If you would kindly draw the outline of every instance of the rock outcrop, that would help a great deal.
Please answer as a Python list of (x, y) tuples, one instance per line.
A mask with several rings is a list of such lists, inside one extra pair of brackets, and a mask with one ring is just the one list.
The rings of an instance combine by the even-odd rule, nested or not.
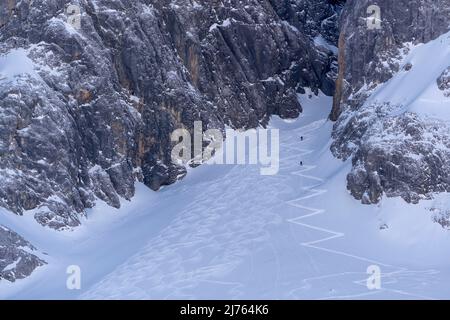
[(445, 96), (448, 97), (450, 97), (450, 66), (448, 69), (444, 70), (440, 77), (437, 80), (438, 88), (443, 91)]
[(22, 279), (30, 275), (37, 267), (45, 265), (47, 263), (31, 252), (36, 251), (36, 249), (31, 244), (16, 233), (9, 229), (1, 225), (0, 226), (0, 282), (4, 279), (14, 283), (17, 279)]
[[(333, 134), (334, 142), (331, 148), (335, 156), (344, 160), (352, 158), (353, 168), (347, 178), (348, 182), (347, 186), (353, 196), (365, 203), (377, 203), (384, 193), (388, 196), (400, 196), (409, 202), (416, 202), (421, 199), (431, 197), (433, 192), (450, 191), (450, 127), (448, 122), (435, 118), (423, 117), (414, 112), (409, 112), (406, 102), (379, 101), (376, 95), (393, 76), (402, 72), (406, 78), (409, 72), (416, 67), (410, 62), (404, 64), (403, 59), (415, 45), (432, 41), (450, 30), (450, 3), (446, 0), (391, 1), (387, 0), (370, 1), (362, 0), (349, 0), (342, 13), (339, 47), (339, 71), (331, 119), (337, 120)], [(368, 13), (368, 7), (375, 4), (380, 7), (381, 28), (368, 28), (368, 19), (372, 19)], [(448, 70), (437, 79), (432, 79), (430, 84), (438, 87), (448, 93)], [(445, 96), (434, 97), (441, 105)], [(411, 89), (410, 97), (420, 94)], [(430, 55), (428, 64), (435, 59)], [(424, 98), (422, 109), (426, 108)]]

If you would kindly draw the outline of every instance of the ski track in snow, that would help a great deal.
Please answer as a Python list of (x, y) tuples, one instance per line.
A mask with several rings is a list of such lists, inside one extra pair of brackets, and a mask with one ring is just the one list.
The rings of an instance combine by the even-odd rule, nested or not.
[[(211, 284), (217, 296), (233, 299), (248, 297), (246, 283), (239, 281), (221, 281), (242, 263), (246, 255), (250, 257), (249, 269), (246, 274), (252, 275), (255, 271), (253, 251), (247, 249), (264, 242), (270, 237), (263, 227), (269, 220), (262, 213), (258, 223), (258, 217), (250, 213), (247, 221), (241, 219), (236, 221), (231, 216), (223, 229), (233, 231), (222, 233), (217, 228), (216, 222), (224, 217), (224, 212), (220, 213), (220, 217), (208, 212), (204, 215), (197, 214), (205, 208), (220, 208), (216, 203), (210, 204), (205, 200), (201, 203), (197, 203), (187, 210), (190, 214), (180, 214), (181, 218), (147, 247), (147, 254), (140, 253), (111, 277), (83, 296), (83, 298), (113, 297), (123, 297), (125, 292), (128, 298), (160, 297), (162, 292), (171, 292), (161, 296), (166, 299), (175, 298), (199, 299), (192, 289), (197, 286), (204, 288)], [(350, 282), (362, 288), (361, 293), (315, 297), (319, 299), (358, 298), (382, 294), (387, 291), (412, 298), (431, 298), (394, 288), (384, 288), (370, 291), (365, 288), (368, 275), (363, 272), (343, 272), (317, 276), (320, 272), (311, 249), (323, 251), (331, 255), (337, 255), (361, 261), (367, 266), (374, 264), (384, 268), (394, 268), (392, 272), (382, 273), (382, 285), (395, 284), (398, 277), (410, 277), (416, 279), (418, 274), (426, 275), (434, 274), (434, 270), (420, 271), (411, 271), (406, 268), (394, 266), (365, 257), (341, 251), (330, 249), (319, 245), (346, 236), (341, 232), (332, 230), (319, 226), (306, 223), (306, 219), (328, 213), (324, 209), (308, 207), (308, 200), (318, 197), (322, 197), (329, 191), (320, 187), (324, 179), (314, 175), (307, 174), (318, 167), (306, 164), (299, 170), (299, 158), (307, 162), (307, 156), (317, 154), (318, 150), (301, 148), (307, 140), (300, 142), (294, 136), (314, 136), (328, 120), (320, 119), (293, 131), (294, 135), (282, 142), (282, 148), (289, 156), (282, 159), (288, 166), (288, 172), (297, 179), (304, 181), (313, 181), (317, 183), (300, 189), (301, 195), (285, 202), (285, 204), (308, 213), (284, 221), (297, 227), (297, 232), (301, 234), (301, 227), (324, 233), (324, 237), (300, 243), (304, 248), (317, 275), (301, 279), (302, 286), (288, 290), (285, 294), (287, 298), (296, 299), (303, 297), (297, 292), (314, 285), (313, 281), (350, 276), (359, 278)], [(213, 194), (217, 195), (216, 200), (221, 199), (223, 208), (246, 189), (236, 188), (236, 192), (228, 193), (224, 199), (221, 185), (216, 185), (208, 191), (209, 198)], [(218, 254), (211, 262), (200, 267), (195, 265), (189, 270), (189, 261), (201, 262), (208, 248), (213, 252), (222, 247), (227, 254)], [(282, 253), (269, 240), (269, 245), (276, 262), (275, 287), (279, 288), (281, 262), (280, 257)], [(201, 226), (193, 237), (191, 229), (187, 231), (186, 238), (179, 242), (171, 243), (169, 239), (179, 237), (183, 229), (191, 223), (197, 223)], [(128, 274), (130, 266), (140, 275), (134, 285)], [(122, 274), (124, 285), (111, 285), (118, 279), (117, 274)], [(253, 181), (241, 182), (241, 186), (251, 185)], [(227, 180), (246, 179), (240, 177), (227, 177)], [(187, 248), (186, 257), (182, 257), (182, 248)], [(222, 239), (216, 242), (215, 236), (226, 238), (228, 243)], [(203, 244), (192, 251), (191, 245)], [(271, 177), (279, 185), (279, 177)], [(142, 278), (143, 274), (148, 277), (145, 282)], [(265, 205), (258, 212), (263, 212)], [(213, 229), (216, 235), (210, 234)], [(239, 169), (236, 174), (241, 175)]]
[[(350, 196), (342, 191), (345, 182), (330, 182), (335, 172), (342, 172), (341, 163), (330, 155), (329, 145), (331, 125), (327, 118), (331, 100), (322, 96), (309, 100), (303, 95), (304, 113), (294, 123), (277, 119), (273, 122), (275, 128), (280, 127), (280, 172), (273, 176), (260, 176), (258, 166), (214, 166), (204, 165), (192, 170), (184, 180), (157, 193), (144, 193), (133, 200), (141, 205), (116, 212), (114, 223), (108, 226), (108, 207), (99, 208), (79, 235), (61, 234), (54, 238), (34, 237), (30, 232), (31, 240), (41, 249), (49, 252), (49, 269), (43, 269), (21, 283), (23, 290), (13, 291), (10, 296), (14, 298), (153, 299), (295, 299), (433, 298), (420, 294), (423, 283), (440, 283), (435, 270), (414, 270), (377, 260), (389, 259), (383, 254), (381, 259), (372, 259), (371, 255), (383, 246), (378, 244), (379, 238), (370, 238), (366, 244), (376, 246), (362, 249), (352, 242), (362, 240), (358, 228), (374, 215), (373, 209), (359, 221), (358, 210), (367, 209), (353, 199), (341, 202), (341, 198)], [(65, 286), (67, 265), (81, 263), (84, 288), (78, 292), (68, 292)], [(366, 269), (370, 264), (382, 267), (381, 290), (368, 290)], [(353, 215), (339, 215), (337, 219), (357, 219), (348, 225), (336, 222), (336, 217), (346, 207)], [(369, 231), (377, 227), (369, 222), (361, 227)], [(329, 193), (333, 193), (333, 207), (325, 205), (331, 199)], [(0, 297), (9, 297), (2, 292), (0, 285)], [(334, 229), (346, 227), (345, 232)], [(339, 243), (348, 238), (347, 243)]]
[[(306, 223), (306, 219), (319, 215), (327, 214), (326, 210), (307, 206), (309, 199), (324, 197), (328, 190), (320, 188), (324, 178), (308, 174), (318, 167), (306, 164), (315, 161), (307, 156), (316, 156), (323, 146), (315, 141), (309, 142), (317, 148), (304, 148), (310, 138), (319, 136), (327, 121), (326, 116), (291, 131), (281, 142), (280, 148), (287, 156), (281, 157), (280, 175), (264, 178), (272, 183), (269, 188), (259, 187), (265, 183), (261, 176), (262, 181), (255, 181), (254, 175), (246, 174), (239, 168), (228, 173), (224, 180), (229, 183), (205, 185), (205, 199), (197, 197), (193, 204), (179, 215), (176, 221), (149, 243), (146, 248), (85, 294), (81, 298), (154, 298), (175, 299), (222, 298), (234, 299), (260, 297), (297, 299), (309, 297), (308, 289), (315, 286), (315, 282), (324, 280), (351, 283), (359, 288), (357, 293), (332, 292), (325, 296), (313, 295), (315, 299), (360, 298), (378, 295), (388, 292), (410, 298), (429, 298), (400, 289), (383, 287), (379, 290), (368, 290), (365, 285), (368, 275), (364, 272), (366, 267), (374, 264), (394, 271), (382, 273), (382, 285), (395, 285), (399, 278), (410, 277), (414, 283), (419, 275), (435, 274), (433, 270), (415, 272), (354, 254), (326, 248), (322, 244), (344, 237), (344, 233), (316, 225)], [(294, 285), (298, 278), (289, 283), (282, 279), (286, 262), (283, 249), (287, 251), (296, 248), (284, 248), (272, 243), (270, 233), (265, 227), (277, 218), (277, 213), (282, 218), (282, 224), (291, 224), (295, 229), (287, 227), (296, 234), (291, 238), (303, 235), (306, 228), (326, 235), (311, 241), (302, 241), (299, 245), (305, 249), (303, 258), (308, 258), (311, 269), (308, 274), (313, 276), (302, 278), (300, 287)], [(274, 259), (274, 269), (262, 279), (268, 282), (273, 281), (273, 291), (266, 296), (249, 288), (254, 276), (262, 267), (260, 262), (255, 262), (257, 254), (254, 248), (267, 245)], [(347, 259), (355, 259), (364, 263), (359, 272), (346, 271), (322, 275), (320, 263), (313, 250), (320, 250), (329, 255), (338, 255)], [(302, 188), (296, 188), (297, 197), (282, 202), (280, 207), (289, 206), (307, 213), (291, 218), (283, 218), (284, 209), (274, 211), (274, 200), (279, 202), (277, 193), (290, 185), (283, 178), (290, 175), (297, 182), (313, 181), (315, 184)], [(243, 194), (250, 194), (249, 199), (257, 199), (248, 186), (267, 194), (257, 202), (243, 203), (234, 211), (234, 200)], [(300, 158), (306, 163), (302, 168), (299, 163)], [(198, 226), (196, 230), (191, 230), (192, 223)], [(295, 136), (309, 137), (302, 141)], [(308, 121), (306, 114), (302, 121)], [(232, 279), (237, 281), (224, 281)]]
[[(324, 180), (317, 176), (304, 174), (318, 168), (314, 165), (304, 165), (302, 169), (292, 172), (292, 175), (318, 182), (317, 184), (302, 188), (306, 195), (287, 201), (287, 204), (294, 207), (305, 211), (309, 213), (287, 220), (288, 222), (296, 225), (325, 233), (328, 236), (311, 241), (301, 243), (301, 245), (306, 247), (324, 251), (331, 254), (335, 254), (362, 261), (375, 266), (396, 268), (398, 270), (388, 273), (381, 274), (382, 282), (386, 283), (386, 279), (391, 279), (391, 283), (395, 283), (395, 276), (406, 276), (411, 275), (416, 278), (418, 274), (428, 275), (437, 273), (435, 270), (417, 271), (412, 271), (407, 268), (394, 266), (386, 263), (373, 260), (369, 258), (348, 253), (319, 246), (318, 244), (344, 237), (344, 233), (305, 223), (304, 220), (317, 215), (326, 214), (326, 209), (314, 208), (303, 205), (308, 199), (321, 196), (329, 191), (326, 189), (319, 189)], [(328, 297), (318, 298), (321, 299), (352, 299), (380, 293), (380, 291), (389, 291), (395, 293), (420, 299), (433, 299), (433, 298), (408, 292), (398, 289), (388, 289), (382, 288), (376, 291), (373, 291), (360, 294)], [(295, 135), (299, 136), (314, 135), (314, 131), (320, 128), (321, 125), (325, 124), (326, 120), (319, 120), (305, 128), (312, 127), (307, 130), (301, 127)], [(315, 149), (304, 149), (293, 146), (286, 146), (290, 153), (302, 157), (315, 153)], [(303, 279), (304, 284), (315, 280), (347, 275), (356, 273), (348, 272), (339, 273)], [(355, 284), (366, 286), (368, 274), (366, 274), (363, 279), (354, 281)], [(294, 289), (288, 294), (295, 299), (295, 291), (298, 289)]]

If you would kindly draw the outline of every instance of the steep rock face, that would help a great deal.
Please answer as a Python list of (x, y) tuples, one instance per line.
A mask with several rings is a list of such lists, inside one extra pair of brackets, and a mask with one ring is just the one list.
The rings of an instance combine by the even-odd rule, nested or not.
[(31, 244), (16, 233), (5, 227), (0, 224), (0, 281), (3, 279), (13, 282), (19, 279), (22, 279), (30, 275), (36, 268), (45, 264), (45, 262), (30, 252), (37, 251)]
[[(406, 201), (413, 202), (430, 197), (433, 192), (450, 191), (450, 149), (449, 124), (435, 116), (423, 116), (433, 105), (445, 107), (445, 94), (436, 94), (414, 102), (414, 97), (426, 96), (426, 89), (437, 85), (444, 93), (448, 85), (448, 71), (440, 69), (438, 74), (426, 86), (420, 87), (422, 78), (429, 75), (411, 75), (415, 69), (414, 59), (409, 56), (414, 53), (420, 43), (427, 43), (440, 37), (439, 43), (448, 42), (444, 34), (450, 30), (450, 3), (446, 0), (391, 1), (387, 0), (371, 1), (349, 0), (342, 14), (339, 44), (339, 72), (331, 119), (337, 120), (333, 134), (334, 142), (331, 148), (336, 157), (345, 159), (352, 158), (353, 167), (348, 177), (348, 188), (353, 195), (364, 203), (377, 203), (383, 195), (403, 197)], [(379, 5), (381, 16), (381, 28), (368, 29), (368, 7), (374, 4)], [(405, 83), (409, 77), (418, 77), (410, 84), (419, 84), (406, 90), (410, 91), (405, 94), (400, 87), (395, 94), (395, 86), (388, 83), (394, 76), (397, 86), (403, 81), (398, 81), (402, 76)], [(422, 64), (434, 63), (447, 66), (440, 56), (433, 58), (433, 51), (426, 62), (421, 60)], [(383, 99), (383, 91), (386, 87), (393, 92)], [(442, 45), (438, 50), (443, 52), (448, 48)], [(403, 102), (395, 97), (405, 95)]]
[[(318, 44), (313, 40), (320, 34), (331, 42), (336, 40), (335, 33), (341, 1), (265, 0), (227, 1), (185, 0), (92, 0), (74, 1), (62, 0), (28, 1), (9, 0), (0, 2), (0, 179), (0, 205), (20, 215), (30, 209), (41, 224), (60, 229), (78, 225), (85, 209), (93, 206), (97, 197), (116, 207), (120, 207), (120, 198), (129, 199), (133, 196), (135, 179), (140, 179), (153, 190), (174, 182), (185, 174), (185, 169), (170, 163), (171, 144), (170, 135), (174, 129), (183, 127), (192, 130), (194, 121), (203, 121), (203, 128), (223, 128), (225, 124), (238, 128), (250, 128), (266, 123), (269, 116), (296, 117), (302, 111), (295, 94), (306, 87), (332, 94), (337, 67), (335, 54), (327, 44)], [(79, 6), (80, 15), (75, 11), (67, 12), (69, 4)], [(73, 22), (80, 16), (80, 30)]]

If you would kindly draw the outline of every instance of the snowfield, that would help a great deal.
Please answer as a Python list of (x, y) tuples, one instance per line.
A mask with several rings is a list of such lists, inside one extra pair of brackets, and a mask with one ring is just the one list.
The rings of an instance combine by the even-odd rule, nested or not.
[(375, 91), (365, 103), (367, 105), (387, 102), (393, 105), (400, 105), (404, 107), (392, 114), (393, 116), (407, 111), (415, 113), (423, 117), (450, 121), (450, 97), (446, 97), (443, 92), (439, 89), (436, 81), (446, 68), (450, 67), (450, 31), (436, 39), (427, 43), (414, 45), (408, 43), (404, 48), (405, 53), (400, 62), (401, 69), (392, 79), (381, 85), (379, 85)]
[[(300, 97), (305, 112), (295, 121), (271, 120), (271, 127), (280, 129), (280, 169), (278, 175), (262, 176), (257, 165), (203, 165), (191, 170), (185, 179), (156, 193), (139, 184), (133, 202), (124, 201), (121, 209), (117, 210), (101, 203), (91, 210), (82, 226), (72, 231), (58, 232), (40, 227), (31, 216), (19, 217), (1, 210), (0, 223), (18, 232), (43, 252), (48, 265), (41, 267), (28, 278), (12, 284), (2, 281), (0, 287), (0, 299), (305, 299), (427, 299), (450, 298), (448, 286), (450, 279), (450, 233), (433, 220), (432, 208), (449, 208), (450, 194), (437, 194), (434, 200), (422, 201), (417, 205), (408, 204), (399, 198), (384, 199), (379, 205), (363, 205), (350, 196), (345, 187), (351, 164), (334, 159), (330, 151), (332, 122), (327, 119), (331, 106), (331, 97), (306, 95)], [(81, 290), (68, 290), (66, 268), (77, 264), (81, 269)], [(366, 284), (368, 266), (378, 265), (382, 273), (381, 289), (369, 290)]]

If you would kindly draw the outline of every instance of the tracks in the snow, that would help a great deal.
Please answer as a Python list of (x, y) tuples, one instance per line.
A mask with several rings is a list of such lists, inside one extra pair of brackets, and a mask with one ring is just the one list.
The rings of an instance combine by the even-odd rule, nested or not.
[[(397, 282), (396, 276), (417, 276), (417, 274), (432, 274), (435, 270), (417, 271), (411, 271), (406, 268), (395, 266), (365, 257), (345, 252), (324, 247), (320, 245), (325, 242), (344, 237), (344, 233), (319, 226), (307, 223), (306, 219), (326, 213), (325, 209), (306, 206), (307, 200), (324, 195), (329, 191), (320, 187), (325, 181), (321, 178), (307, 173), (317, 168), (315, 165), (303, 165), (302, 162), (301, 169), (293, 172), (290, 174), (309, 181), (313, 181), (317, 183), (303, 188), (304, 192), (302, 196), (287, 201), (287, 204), (304, 211), (307, 213), (294, 218), (288, 219), (286, 221), (297, 226), (306, 228), (324, 233), (324, 236), (312, 241), (300, 242), (302, 246), (358, 260), (372, 265), (376, 265), (380, 267), (393, 268), (394, 271), (382, 274), (382, 279), (388, 284)], [(378, 293), (381, 291), (388, 291), (392, 293), (408, 296), (415, 298), (428, 299), (433, 299), (401, 290), (383, 288), (377, 291), (366, 291), (358, 294), (339, 296), (337, 295), (325, 298), (356, 298)], [(301, 158), (314, 153), (314, 149), (304, 149), (290, 146), (288, 149), (295, 154), (286, 159)], [(306, 284), (314, 280), (350, 275), (363, 274), (363, 272), (345, 272), (304, 279), (302, 282)], [(323, 125), (324, 121), (317, 121), (308, 126), (309, 130), (303, 130), (298, 134), (302, 136), (307, 134), (311, 135)], [(364, 274), (365, 278), (361, 280), (352, 280), (353, 283), (362, 286), (366, 286), (366, 282), (368, 275)], [(296, 291), (292, 290), (291, 295)], [(293, 143), (303, 143), (303, 141)]]

